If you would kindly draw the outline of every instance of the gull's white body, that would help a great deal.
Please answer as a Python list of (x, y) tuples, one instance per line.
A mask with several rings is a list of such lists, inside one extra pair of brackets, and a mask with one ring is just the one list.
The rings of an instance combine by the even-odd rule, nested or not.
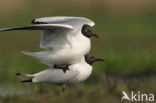
[(84, 57), (79, 63), (71, 65), (69, 67), (70, 70), (66, 71), (66, 73), (65, 73), (60, 69), (53, 69), (53, 68), (45, 70), (35, 74), (21, 74), (27, 77), (32, 77), (32, 82), (35, 83), (49, 83), (63, 86), (63, 87), (71, 85), (76, 83), (81, 82), (85, 80), (91, 75), (92, 71), (92, 66), (85, 62), (85, 61)]
[[(90, 50), (91, 45), (90, 40), (90, 39), (84, 36), (79, 32), (80, 33), (76, 35), (72, 37), (73, 36), (69, 36), (68, 41), (68, 42), (62, 41), (65, 39), (57, 41), (53, 40), (52, 42), (57, 45), (55, 45), (52, 47), (51, 48), (53, 49), (49, 49), (46, 51), (37, 52), (33, 53), (27, 52), (23, 52), (23, 53), (34, 57), (40, 60), (41, 60), (41, 62), (50, 66), (50, 65), (55, 64), (74, 64), (79, 62), (83, 56), (89, 52)], [(65, 35), (67, 34), (62, 34)], [(62, 45), (59, 45), (60, 44)]]
[(48, 51), (39, 52), (33, 53), (24, 53), (30, 55), (38, 59), (43, 63), (50, 66), (54, 64), (73, 64), (78, 63), (85, 54), (89, 53), (91, 45), (90, 40), (90, 39), (84, 36), (81, 32), (82, 27), (85, 23), (86, 24), (93, 26), (94, 24), (94, 22), (88, 19), (80, 17), (46, 17), (44, 18), (37, 19), (34, 21), (39, 22), (46, 22), (52, 24), (58, 24), (69, 25), (73, 27), (73, 29), (69, 31), (59, 30), (55, 32), (47, 31), (43, 31), (42, 36), (41, 42), (40, 43), (40, 47), (43, 48), (48, 49)]
[(19, 27), (11, 28), (5, 28), (0, 29), (0, 31), (15, 30), (43, 30), (40, 44), (40, 47), (45, 49), (48, 51), (34, 52), (35, 53), (27, 52), (23, 52), (24, 54), (32, 56), (40, 60), (41, 60), (41, 62), (50, 66), (53, 64), (73, 64), (78, 63), (85, 54), (89, 53), (91, 45), (90, 40), (90, 39), (83, 35), (81, 31), (83, 25), (86, 24), (92, 26), (96, 25), (95, 24), (94, 22), (86, 18), (80, 17), (46, 17), (42, 18), (36, 19), (32, 22), (36, 23), (38, 22), (42, 24), (36, 24), (28, 26)]

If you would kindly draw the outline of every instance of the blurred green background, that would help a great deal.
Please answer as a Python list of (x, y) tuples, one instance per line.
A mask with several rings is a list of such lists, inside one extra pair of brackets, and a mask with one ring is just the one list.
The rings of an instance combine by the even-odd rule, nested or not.
[(47, 84), (22, 84), (18, 81), (25, 79), (14, 76), (17, 72), (32, 73), (36, 73), (49, 67), (38, 63), (39, 61), (31, 57), (23, 55), (20, 51), (37, 51), (41, 50), (39, 46), (41, 31), (18, 31), (0, 32), (0, 99), (0, 103), (22, 103), (20, 102), (27, 103), (75, 103), (106, 103), (110, 102), (119, 103), (122, 95), (123, 90), (128, 92), (132, 91), (140, 91), (144, 93), (151, 93), (156, 94), (155, 80), (156, 66), (156, 18), (156, 0), (63, 0), (0, 0), (0, 28), (17, 26), (22, 25), (29, 25), (32, 19), (43, 17), (58, 16), (73, 16), (86, 17), (94, 21), (96, 24), (94, 28), (96, 32), (100, 35), (100, 39), (92, 38), (92, 48), (91, 53), (97, 57), (104, 58), (106, 62), (93, 64), (94, 69), (90, 78), (86, 81), (66, 90), (63, 94), (60, 88), (56, 86)]

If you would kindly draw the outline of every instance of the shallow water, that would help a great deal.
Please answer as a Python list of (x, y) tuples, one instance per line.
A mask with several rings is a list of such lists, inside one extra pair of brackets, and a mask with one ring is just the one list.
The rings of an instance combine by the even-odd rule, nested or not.
[(4, 83), (3, 85), (3, 82), (0, 86), (0, 96), (14, 95), (15, 94), (22, 95), (28, 93), (29, 93), (30, 89), (30, 87), (28, 86), (19, 84), (11, 83), (7, 84), (9, 83)]

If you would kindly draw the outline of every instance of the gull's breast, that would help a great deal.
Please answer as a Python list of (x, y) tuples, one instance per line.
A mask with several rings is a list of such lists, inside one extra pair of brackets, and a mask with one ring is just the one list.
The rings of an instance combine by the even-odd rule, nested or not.
[(74, 81), (77, 82), (81, 82), (87, 80), (85, 79), (89, 79), (87, 78), (91, 75), (92, 71), (92, 67), (89, 65), (84, 66), (86, 65), (82, 65), (80, 69), (79, 67), (78, 69), (80, 73), (76, 80)]

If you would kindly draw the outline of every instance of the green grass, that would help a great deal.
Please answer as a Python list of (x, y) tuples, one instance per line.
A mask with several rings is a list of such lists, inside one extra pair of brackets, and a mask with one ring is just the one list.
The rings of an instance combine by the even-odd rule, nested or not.
[[(80, 103), (78, 102), (87, 103), (96, 103), (94, 102), (101, 103), (106, 103), (111, 102), (120, 103), (121, 95), (122, 97), (122, 92), (123, 90), (127, 92), (128, 93), (133, 90), (134, 92), (138, 92), (139, 91), (142, 93), (151, 93), (156, 94), (154, 84), (155, 86), (155, 82), (156, 78), (149, 78), (143, 82), (135, 81), (135, 80), (127, 82), (120, 80), (122, 79), (117, 78), (108, 85), (105, 81), (105, 79), (101, 79), (102, 75), (101, 77), (96, 79), (97, 80), (93, 82), (88, 84), (89, 83), (81, 83), (69, 89), (65, 89), (67, 90), (63, 93), (61, 90), (61, 88), (47, 84), (18, 84), (18, 87), (16, 83), (16, 89), (12, 87), (10, 90), (9, 94), (6, 96), (0, 96), (0, 101), (6, 103), (15, 103), (13, 102), (20, 103), (29, 103), (27, 102), (34, 103), (45, 103), (43, 102), (50, 103), (67, 103), (65, 102), (72, 103)], [(22, 94), (19, 92), (24, 90), (23, 89), (27, 91), (23, 94)]]

